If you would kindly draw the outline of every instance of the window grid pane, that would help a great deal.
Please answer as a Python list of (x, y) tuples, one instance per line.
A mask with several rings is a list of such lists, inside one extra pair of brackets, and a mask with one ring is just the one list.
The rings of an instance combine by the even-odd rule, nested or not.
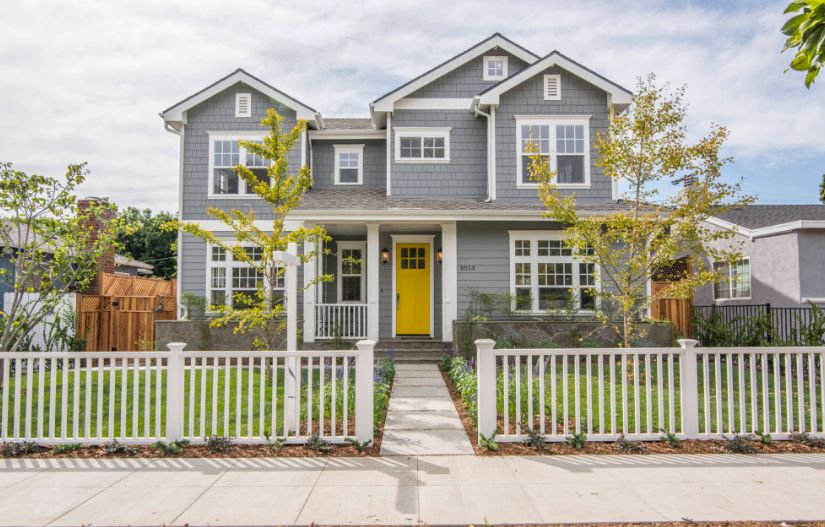
[(515, 240), (515, 256), (531, 256), (531, 240)]

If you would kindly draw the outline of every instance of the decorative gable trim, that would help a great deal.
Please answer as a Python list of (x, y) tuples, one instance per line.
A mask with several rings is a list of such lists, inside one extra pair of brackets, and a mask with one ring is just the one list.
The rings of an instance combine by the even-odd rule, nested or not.
[(543, 88), (544, 100), (561, 100), (561, 76), (557, 74), (545, 74), (543, 81)]
[(498, 33), (496, 33), (490, 37), (403, 85), (375, 100), (371, 105), (374, 111), (393, 112), (395, 101), (401, 99), (472, 60), (497, 47), (526, 62), (531, 65), (538, 60), (538, 56), (522, 47)]
[(186, 123), (186, 111), (230, 87), (240, 82), (256, 90), (286, 106), (296, 111), (297, 119), (304, 119), (315, 123), (316, 127), (322, 128), (322, 117), (317, 111), (282, 92), (270, 85), (246, 72), (242, 69), (238, 69), (220, 80), (163, 111), (160, 115), (167, 124), (178, 130)]
[(251, 117), (251, 112), (252, 100), (251, 93), (236, 93), (235, 104), (235, 117)]

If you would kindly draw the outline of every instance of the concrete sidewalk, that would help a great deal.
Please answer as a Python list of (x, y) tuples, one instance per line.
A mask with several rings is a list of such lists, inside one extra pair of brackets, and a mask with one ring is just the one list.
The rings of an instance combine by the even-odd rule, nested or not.
[(394, 524), (593, 522), (709, 520), (825, 520), (825, 455), (764, 455), (505, 457), (441, 456), (423, 457), (109, 460), (0, 460), (0, 525), (149, 525)]

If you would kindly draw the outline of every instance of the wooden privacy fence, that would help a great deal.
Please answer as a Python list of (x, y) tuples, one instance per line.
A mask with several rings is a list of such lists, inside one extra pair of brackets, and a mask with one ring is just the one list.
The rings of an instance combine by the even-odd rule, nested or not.
[(671, 287), (671, 282), (661, 282), (653, 281), (651, 284), (653, 301), (651, 303), (651, 318), (658, 320), (666, 320), (670, 321), (675, 333), (683, 337), (690, 338), (694, 338), (694, 332), (692, 314), (692, 303), (691, 299), (679, 298), (668, 298), (668, 288)]
[(477, 393), (479, 434), (502, 441), (524, 441), (528, 431), (538, 431), (547, 442), (564, 441), (572, 434), (586, 434), (589, 440), (615, 440), (622, 436), (630, 440), (659, 440), (665, 431), (683, 438), (715, 439), (724, 434), (768, 432), (775, 439), (786, 439), (794, 432), (805, 432), (825, 437), (825, 347), (729, 348), (695, 348), (696, 341), (683, 341), (685, 348), (575, 349), (494, 349), (495, 341), (477, 339)]
[(0, 397), (0, 441), (34, 441), (50, 444), (73, 442), (101, 443), (116, 439), (127, 444), (185, 439), (198, 443), (211, 435), (232, 437), (238, 443), (265, 443), (269, 437), (282, 438), (291, 443), (306, 443), (313, 434), (336, 444), (352, 438), (362, 441), (373, 440), (373, 341), (359, 341), (356, 350), (344, 350), (244, 352), (183, 351), (184, 343), (174, 343), (165, 352), (26, 352), (2, 354)]
[(77, 336), (86, 340), (85, 351), (145, 351), (154, 349), (154, 322), (158, 320), (174, 320), (176, 316), (176, 292), (174, 280), (168, 281), (110, 274), (103, 274), (102, 295), (77, 295), (76, 305), (77, 319)]

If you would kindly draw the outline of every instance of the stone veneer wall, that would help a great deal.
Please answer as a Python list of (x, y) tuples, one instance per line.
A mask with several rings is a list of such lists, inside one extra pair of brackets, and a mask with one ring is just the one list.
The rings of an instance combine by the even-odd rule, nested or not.
[[(227, 326), (219, 328), (210, 327), (208, 320), (179, 320), (175, 321), (155, 321), (155, 350), (167, 350), (166, 345), (171, 342), (185, 342), (188, 346), (184, 349), (192, 351), (248, 351), (252, 349), (253, 334), (238, 335), (233, 332), (235, 326)], [(277, 348), (284, 349), (286, 345), (285, 341)]]

